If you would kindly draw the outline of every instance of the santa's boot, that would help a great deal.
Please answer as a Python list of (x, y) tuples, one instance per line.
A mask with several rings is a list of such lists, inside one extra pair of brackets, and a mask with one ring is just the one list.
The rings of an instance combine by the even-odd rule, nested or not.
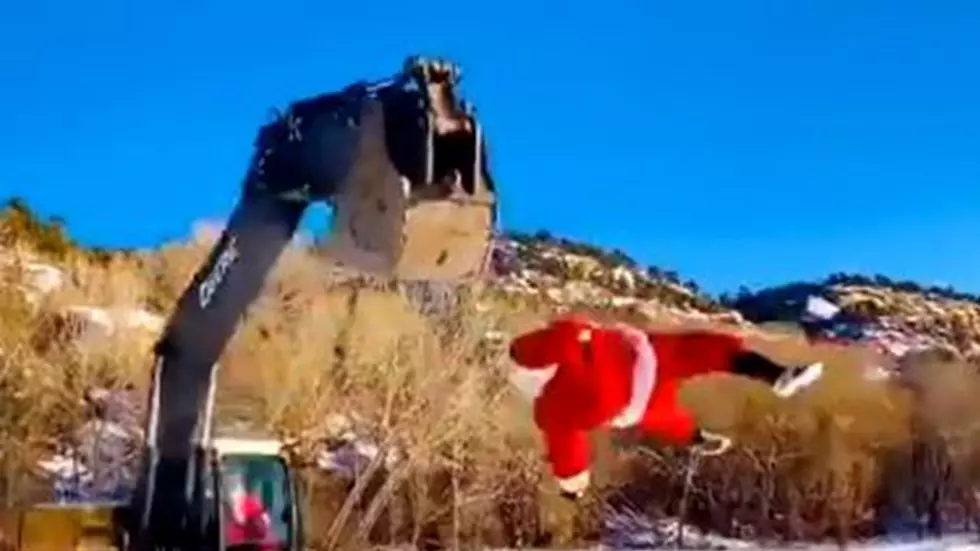
[(784, 398), (792, 396), (813, 384), (820, 379), (824, 372), (824, 367), (822, 363), (814, 363), (806, 365), (785, 367), (762, 355), (749, 350), (738, 355), (734, 360), (732, 370), (734, 374), (758, 380), (769, 384), (777, 395)]
[(725, 436), (702, 429), (698, 429), (693, 440), (691, 450), (695, 453), (705, 456), (710, 456), (723, 454), (731, 448), (732, 444), (732, 440)]
[(590, 475), (589, 471), (584, 471), (576, 475), (559, 480), (559, 495), (563, 498), (570, 501), (577, 501), (583, 498), (590, 484)]

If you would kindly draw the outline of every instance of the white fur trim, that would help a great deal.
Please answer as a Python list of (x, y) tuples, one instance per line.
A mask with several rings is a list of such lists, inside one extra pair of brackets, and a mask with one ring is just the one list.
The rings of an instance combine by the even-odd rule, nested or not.
[(633, 374), (630, 400), (626, 407), (610, 423), (613, 428), (625, 428), (637, 425), (643, 418), (656, 383), (657, 369), (657, 359), (653, 347), (645, 333), (630, 326), (618, 326), (635, 350), (637, 355), (633, 368)]
[(530, 369), (515, 365), (508, 377), (509, 382), (524, 396), (529, 400), (533, 402), (542, 394), (547, 383), (553, 378), (557, 371), (557, 365), (553, 365), (548, 367), (537, 369)]
[(578, 474), (565, 478), (557, 478), (557, 483), (560, 489), (564, 492), (574, 494), (583, 494), (590, 484), (590, 472), (586, 470)]

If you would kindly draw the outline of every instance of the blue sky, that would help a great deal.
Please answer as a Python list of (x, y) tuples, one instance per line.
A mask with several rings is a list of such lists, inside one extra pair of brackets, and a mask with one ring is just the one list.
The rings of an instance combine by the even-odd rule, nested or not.
[(626, 250), (642, 261), (676, 269), (712, 291), (816, 277), (838, 270), (875, 272), (980, 291), (980, 256), (974, 253), (980, 227), (980, 3), (967, 1), (659, 1), (655, 0), (443, 2), (376, 1), (361, 9), (358, 2), (221, 0), (171, 0), (167, 2), (34, 0), (0, 3), (1, 197), (19, 193), (44, 212), (64, 216), (77, 239), (98, 245), (147, 246), (187, 234), (194, 220), (225, 217), (234, 203), (254, 132), (270, 108), (301, 96), (333, 90), (354, 80), (387, 75), (412, 51), (449, 55), (464, 64), (466, 94), (478, 104), (491, 141), (505, 227), (529, 230), (540, 229)]

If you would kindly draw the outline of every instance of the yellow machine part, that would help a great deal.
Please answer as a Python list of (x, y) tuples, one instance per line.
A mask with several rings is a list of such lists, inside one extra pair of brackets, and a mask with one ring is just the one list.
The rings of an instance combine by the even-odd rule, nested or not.
[(114, 504), (40, 504), (17, 513), (16, 542), (18, 551), (118, 551), (116, 535), (120, 532), (114, 524), (114, 511), (118, 505)]
[(406, 279), (433, 279), (452, 280), (478, 276), (486, 267), (493, 228), (493, 203), (491, 198), (451, 197), (443, 199), (421, 202), (409, 210), (405, 218), (404, 236), (400, 258), (395, 267), (395, 273)]

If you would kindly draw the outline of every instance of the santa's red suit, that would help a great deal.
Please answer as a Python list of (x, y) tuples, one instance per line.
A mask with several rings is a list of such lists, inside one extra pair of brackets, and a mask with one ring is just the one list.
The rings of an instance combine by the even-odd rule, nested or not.
[(534, 401), (534, 421), (543, 434), (550, 464), (564, 495), (574, 497), (581, 495), (589, 484), (590, 448), (588, 436), (592, 429), (634, 427), (669, 444), (685, 445), (726, 439), (699, 428), (694, 416), (678, 402), (678, 389), (690, 377), (715, 372), (726, 372), (753, 378), (771, 385), (779, 395), (788, 396), (815, 381), (823, 371), (820, 364), (787, 368), (747, 349), (739, 336), (719, 332), (695, 331), (676, 333), (647, 333), (625, 325), (601, 326), (582, 318), (568, 317), (554, 320), (548, 326), (519, 335), (512, 340), (510, 354), (517, 366), (511, 381)]

